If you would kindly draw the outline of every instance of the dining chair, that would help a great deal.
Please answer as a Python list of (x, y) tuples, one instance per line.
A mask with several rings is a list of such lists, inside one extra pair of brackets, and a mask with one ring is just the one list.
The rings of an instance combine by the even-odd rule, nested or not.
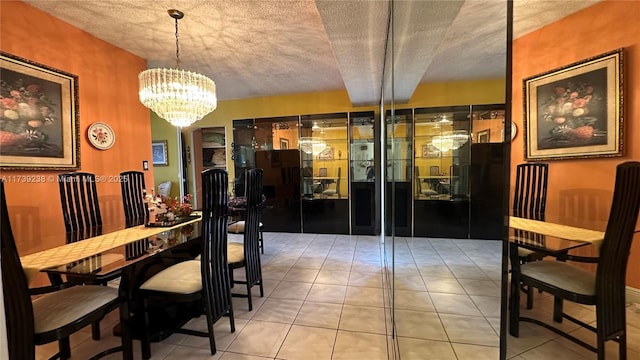
[(229, 268), (227, 258), (228, 188), (228, 173), (221, 169), (210, 169), (202, 172), (202, 183), (203, 205), (202, 211), (203, 247), (200, 260), (186, 260), (166, 268), (150, 278), (141, 285), (138, 293), (143, 311), (144, 326), (142, 326), (141, 345), (142, 356), (145, 360), (151, 357), (150, 342), (152, 335), (148, 331), (150, 327), (150, 318), (149, 313), (150, 305), (161, 306), (178, 302), (189, 303), (202, 300), (207, 321), (208, 333), (187, 329), (177, 329), (176, 332), (208, 338), (212, 356), (216, 351), (213, 324), (223, 316), (229, 316), (231, 332), (235, 332), (235, 326), (231, 296)]
[[(548, 179), (548, 163), (524, 163), (516, 165), (516, 170), (515, 187), (512, 208), (512, 215), (514, 216), (536, 220), (545, 221), (545, 215)], [(527, 262), (540, 260), (546, 256), (544, 254), (523, 248), (518, 248), (519, 261), (522, 265)], [(515, 230), (515, 236), (522, 237), (540, 243), (545, 242), (545, 236), (541, 234), (528, 232), (521, 230)], [(527, 294), (527, 309), (533, 308), (533, 292), (531, 288), (522, 288)]]
[(322, 191), (322, 194), (326, 196), (333, 196), (338, 195), (336, 196), (340, 199), (341, 198), (340, 189), (341, 168), (339, 167), (338, 166), (337, 175), (337, 179), (335, 182), (335, 187), (333, 188), (328, 188)]
[[(44, 294), (33, 300), (30, 295), (27, 278), (23, 270), (13, 235), (7, 209), (4, 182), (0, 181), (0, 200), (1, 260), (2, 279), (9, 359), (22, 360), (35, 359), (35, 346), (58, 341), (59, 352), (53, 358), (69, 359), (71, 355), (69, 336), (87, 326), (95, 323), (119, 306), (118, 290), (110, 287), (93, 285), (79, 285)], [(112, 349), (102, 354), (114, 352), (119, 349)]]
[(58, 175), (58, 181), (60, 193), (60, 197), (65, 227), (67, 234), (67, 243), (74, 242), (102, 234), (102, 221), (96, 186), (96, 179), (94, 174), (79, 172), (72, 173), (63, 173)]
[[(510, 315), (510, 333), (517, 337), (519, 332), (519, 321), (527, 321), (543, 326), (588, 349), (596, 352), (599, 360), (605, 359), (605, 342), (611, 340), (619, 342), (619, 359), (626, 359), (626, 308), (625, 304), (626, 268), (640, 208), (640, 162), (626, 162), (617, 166), (613, 199), (604, 238), (601, 245), (595, 274), (565, 261), (537, 261), (511, 265), (515, 268), (512, 273)], [(597, 339), (595, 347), (545, 322), (520, 316), (518, 287), (520, 283), (543, 290), (554, 296), (553, 321), (560, 323), (563, 318), (595, 332)], [(563, 299), (577, 303), (595, 306), (596, 318), (596, 325), (592, 326), (563, 312)]]
[(127, 227), (142, 225), (148, 221), (148, 208), (144, 198), (144, 194), (146, 190), (144, 175), (142, 172), (136, 171), (128, 171), (120, 173), (120, 180), (122, 199), (125, 217), (125, 222)]
[[(260, 296), (263, 297), (264, 293), (261, 268), (261, 261), (259, 251), (259, 226), (261, 218), (262, 207), (263, 173), (263, 169), (251, 169), (246, 171), (245, 177), (246, 185), (246, 213), (243, 239), (243, 243), (229, 243), (227, 250), (232, 286), (236, 283), (245, 285), (247, 294), (241, 294), (233, 293), (233, 297), (248, 297), (248, 310), (252, 311), (252, 299), (251, 288), (259, 284)], [(245, 280), (235, 280), (233, 277), (233, 269), (241, 268), (245, 269)]]

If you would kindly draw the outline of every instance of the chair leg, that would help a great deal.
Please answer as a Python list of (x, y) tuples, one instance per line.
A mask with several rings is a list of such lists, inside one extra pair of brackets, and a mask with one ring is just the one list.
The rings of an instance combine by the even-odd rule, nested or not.
[(627, 348), (626, 329), (622, 336), (620, 336), (619, 343), (619, 360), (626, 360), (627, 358)]
[(264, 254), (264, 241), (262, 227), (260, 227), (259, 234), (259, 246), (262, 254)]
[(207, 308), (206, 314), (208, 331), (210, 347), (211, 355), (215, 355), (216, 351), (216, 347), (214, 333), (214, 321), (212, 317), (211, 318), (211, 313), (212, 309)]
[(246, 286), (247, 290), (248, 304), (248, 310), (251, 311), (252, 311), (252, 303), (251, 286), (247, 280), (247, 284)]
[(533, 287), (529, 286), (527, 288), (527, 309), (532, 309), (533, 307), (533, 296), (534, 294)]
[(228, 269), (229, 276), (230, 282), (230, 288), (233, 288), (234, 286), (234, 270), (229, 264)]
[(554, 296), (554, 301), (553, 320), (556, 322), (560, 323), (562, 322), (563, 308), (563, 302), (562, 298)]
[(142, 299), (142, 314), (144, 323), (141, 332), (140, 336), (141, 348), (141, 354), (143, 359), (149, 359), (151, 356), (149, 334), (146, 332), (149, 327), (148, 302), (147, 299)]
[(230, 332), (233, 333), (235, 332), (235, 320), (233, 310), (233, 306), (230, 301), (230, 307), (228, 312), (230, 324)]
[(70, 341), (69, 336), (65, 338), (59, 339), (58, 343), (59, 351), (59, 355), (61, 360), (65, 360), (70, 358), (71, 356), (70, 345)]
[(263, 297), (264, 297), (263, 283), (262, 279), (260, 279), (259, 286), (260, 292), (260, 296)]
[(519, 310), (520, 284), (519, 278), (514, 271), (512, 274), (510, 290), (509, 313), (509, 332), (512, 336), (517, 337), (519, 336)]
[(100, 340), (101, 336), (100, 321), (97, 321), (91, 324), (92, 332), (92, 336), (93, 340)]

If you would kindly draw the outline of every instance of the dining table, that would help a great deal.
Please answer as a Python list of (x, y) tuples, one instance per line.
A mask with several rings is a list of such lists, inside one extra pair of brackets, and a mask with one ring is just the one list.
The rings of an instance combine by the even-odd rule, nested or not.
[[(510, 216), (508, 219), (510, 231), (509, 238), (509, 257), (511, 265), (510, 310), (520, 306), (520, 294), (519, 273), (520, 269), (519, 248), (523, 248), (528, 250), (555, 257), (557, 261), (566, 261), (566, 254), (571, 250), (589, 246), (593, 247), (592, 251), (597, 253), (604, 238), (604, 232), (545, 221)], [(514, 336), (519, 336), (514, 330), (518, 321), (518, 316), (514, 316), (514, 311), (509, 311), (509, 333)], [(528, 318), (520, 317), (521, 321)]]
[(122, 359), (133, 359), (133, 340), (137, 302), (136, 295), (138, 287), (147, 279), (168, 266), (181, 261), (192, 259), (200, 252), (201, 242), (201, 215), (196, 213), (191, 216), (172, 223), (148, 224), (125, 228), (120, 224), (110, 226), (104, 225), (99, 235), (87, 238), (83, 240), (54, 247), (21, 257), (21, 262), (28, 281), (32, 282), (36, 275), (43, 272), (50, 276), (65, 276), (74, 282), (91, 283), (99, 283), (103, 280), (113, 278), (114, 274), (120, 275), (119, 288), (120, 303), (119, 312), (120, 321), (114, 332), (122, 338)]

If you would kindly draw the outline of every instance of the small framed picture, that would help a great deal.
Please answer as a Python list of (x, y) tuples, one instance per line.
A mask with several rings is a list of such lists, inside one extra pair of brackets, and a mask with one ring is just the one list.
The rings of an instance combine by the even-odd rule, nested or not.
[(280, 138), (280, 148), (281, 150), (285, 150), (289, 149), (289, 140), (285, 138)]
[(485, 129), (487, 130), (479, 131), (477, 134), (477, 143), (489, 143), (490, 141), (490, 129)]
[(441, 151), (431, 144), (426, 144), (422, 146), (422, 157), (425, 158), (437, 158), (441, 156)]
[(168, 166), (167, 145), (167, 140), (152, 140), (152, 161), (153, 165), (164, 166)]

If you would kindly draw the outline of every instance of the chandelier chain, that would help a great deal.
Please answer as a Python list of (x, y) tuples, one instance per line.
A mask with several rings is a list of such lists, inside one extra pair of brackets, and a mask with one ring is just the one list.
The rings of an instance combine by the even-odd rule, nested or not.
[(179, 69), (180, 69), (180, 65), (179, 46), (179, 37), (178, 22), (178, 18), (175, 18), (175, 28), (176, 48), (176, 68)]

